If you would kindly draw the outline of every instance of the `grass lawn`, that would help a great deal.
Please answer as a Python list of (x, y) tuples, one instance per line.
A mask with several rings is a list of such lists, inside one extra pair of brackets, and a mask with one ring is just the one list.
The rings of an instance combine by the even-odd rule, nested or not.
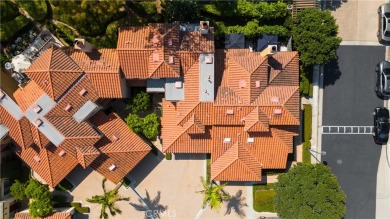
[(263, 185), (253, 185), (253, 201), (254, 199), (253, 206), (254, 210), (258, 212), (275, 212), (273, 201), (275, 196), (274, 183), (269, 183), (271, 184)]

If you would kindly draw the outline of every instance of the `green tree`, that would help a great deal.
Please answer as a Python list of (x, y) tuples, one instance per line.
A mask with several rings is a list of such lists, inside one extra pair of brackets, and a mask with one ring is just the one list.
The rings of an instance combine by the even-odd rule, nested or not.
[(173, 1), (167, 1), (162, 5), (163, 9), (162, 13), (164, 18), (165, 22), (169, 22), (168, 23), (176, 21), (183, 22), (189, 22), (199, 20), (200, 14), (200, 8), (197, 2), (196, 1), (188, 0), (177, 0)]
[(345, 195), (337, 181), (337, 177), (330, 172), (330, 168), (322, 164), (307, 164), (299, 163), (293, 167), (286, 173), (280, 174), (278, 177), (278, 181), (275, 185), (275, 200), (274, 198), (275, 209), (279, 216), (283, 218), (343, 218), (346, 212), (345, 201), (346, 196)]
[(279, 18), (281, 17), (285, 17), (287, 14), (287, 4), (283, 2), (274, 2), (270, 3), (263, 1), (256, 1), (238, 0), (237, 3), (237, 12), (242, 16), (255, 18), (260, 19), (266, 19), (266, 20)]
[(160, 126), (160, 120), (156, 113), (151, 113), (145, 117), (142, 126), (142, 132), (144, 136), (150, 140), (152, 140), (156, 139), (157, 135), (159, 134)]
[(137, 133), (141, 133), (142, 132), (142, 128), (143, 122), (141, 118), (136, 114), (130, 113), (125, 119), (126, 122), (130, 129)]
[(18, 16), (20, 15), (18, 9), (17, 5), (10, 1), (0, 1), (0, 7), (1, 11), (0, 15), (0, 19), (2, 23), (7, 22), (8, 22), (14, 19)]
[(17, 0), (17, 3), (36, 21), (40, 21), (44, 20), (47, 14), (47, 5), (45, 0)]
[(121, 214), (122, 211), (117, 207), (115, 203), (118, 201), (128, 201), (131, 199), (127, 197), (121, 197), (118, 193), (118, 187), (112, 190), (106, 192), (105, 183), (107, 179), (104, 178), (102, 182), (103, 194), (104, 195), (96, 195), (91, 198), (86, 199), (88, 202), (93, 203), (101, 204), (102, 206), (101, 210), (100, 219), (106, 219), (108, 218), (108, 214), (106, 212), (106, 208), (108, 208), (111, 215), (114, 216), (117, 214)]
[(22, 200), (26, 198), (25, 191), (26, 184), (25, 183), (21, 183), (19, 180), (15, 180), (15, 181), (12, 185), (10, 189), (10, 192), (13, 197), (17, 200)]
[(27, 198), (35, 199), (39, 199), (43, 200), (46, 199), (50, 199), (51, 195), (50, 191), (47, 185), (44, 185), (42, 184), (38, 181), (32, 178), (31, 178), (28, 183), (28, 184), (25, 189), (25, 194)]
[(59, 20), (68, 24), (74, 27), (81, 35), (94, 37), (95, 36), (104, 35), (106, 31), (107, 26), (112, 22), (119, 19), (124, 17), (126, 13), (124, 9), (124, 1), (122, 0), (101, 1), (77, 0), (70, 0), (64, 1), (50, 0), (50, 2), (53, 6), (53, 19)]
[(298, 13), (292, 29), (293, 43), (294, 47), (300, 52), (300, 59), (304, 65), (324, 64), (337, 57), (336, 50), (339, 46), (342, 40), (341, 38), (337, 36), (338, 32), (338, 27), (333, 16), (331, 14), (329, 10), (325, 11), (321, 11), (320, 9), (305, 9)]
[(43, 217), (48, 215), (52, 213), (53, 211), (53, 206), (51, 201), (50, 198), (46, 198), (42, 199), (39, 199), (35, 200), (35, 199), (30, 203), (29, 204), (29, 214), (35, 218), (36, 217)]
[(219, 185), (218, 185), (208, 179), (205, 180), (203, 177), (200, 177), (201, 182), (203, 186), (204, 190), (196, 192), (199, 193), (203, 194), (203, 208), (204, 208), (209, 204), (210, 204), (210, 208), (216, 210), (217, 212), (221, 209), (223, 201), (231, 199), (231, 196), (223, 192), (223, 188), (228, 184), (226, 183)]
[(130, 105), (127, 107), (131, 109), (132, 113), (142, 113), (150, 109), (151, 109), (151, 99), (149, 94), (143, 91), (141, 91), (133, 98)]

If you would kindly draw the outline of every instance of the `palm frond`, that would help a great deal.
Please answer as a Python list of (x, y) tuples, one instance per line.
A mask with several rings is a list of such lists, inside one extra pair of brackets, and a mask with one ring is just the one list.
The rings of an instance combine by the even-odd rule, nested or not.
[(105, 194), (106, 192), (106, 190), (105, 183), (107, 179), (105, 177), (102, 181), (102, 187)]

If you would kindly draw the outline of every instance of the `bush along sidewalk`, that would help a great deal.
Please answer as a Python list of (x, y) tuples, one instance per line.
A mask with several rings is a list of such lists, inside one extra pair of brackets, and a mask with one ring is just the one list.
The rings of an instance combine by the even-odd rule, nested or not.
[(311, 145), (310, 141), (312, 132), (312, 106), (310, 105), (306, 105), (305, 103), (304, 107), (304, 111), (303, 114), (304, 114), (303, 133), (303, 151), (302, 149), (303, 157), (303, 163), (309, 163), (311, 162), (310, 151), (307, 149), (310, 149)]

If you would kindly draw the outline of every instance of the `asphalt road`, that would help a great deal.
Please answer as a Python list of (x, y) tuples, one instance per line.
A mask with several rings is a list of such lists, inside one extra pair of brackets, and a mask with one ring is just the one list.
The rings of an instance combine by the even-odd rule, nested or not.
[[(372, 112), (375, 107), (384, 105), (383, 100), (379, 99), (374, 92), (375, 82), (375, 74), (374, 69), (376, 64), (385, 59), (385, 47), (381, 46), (341, 46), (338, 50), (338, 60), (325, 66), (324, 77), (323, 118), (323, 126), (373, 126)], [(376, 186), (377, 173), (381, 147), (375, 144), (371, 135), (350, 135), (340, 134), (334, 135), (324, 134), (322, 137), (322, 150), (328, 153), (321, 159), (326, 161), (331, 168), (331, 170), (338, 178), (339, 182), (347, 197), (346, 203), (347, 209), (347, 213), (345, 218), (361, 219), (375, 218)]]

